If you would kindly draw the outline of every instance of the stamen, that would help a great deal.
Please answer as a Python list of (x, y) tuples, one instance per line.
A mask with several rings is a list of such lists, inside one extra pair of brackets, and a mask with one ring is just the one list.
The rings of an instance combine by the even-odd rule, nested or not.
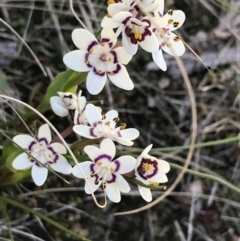
[(102, 162), (100, 160), (98, 163), (97, 161), (97, 166), (101, 166), (102, 164)]
[(104, 113), (102, 116), (102, 120), (106, 119), (106, 115)]
[(155, 186), (159, 186), (159, 183), (155, 182), (149, 182), (149, 184)]
[(115, 117), (114, 119), (113, 117), (113, 121), (117, 123), (120, 119), (119, 117)]
[(89, 51), (89, 53), (92, 53), (93, 52), (93, 48), (92, 47)]
[(173, 15), (173, 10), (171, 9), (169, 9), (167, 13), (167, 14), (172, 15)]
[(104, 124), (107, 126), (110, 126), (110, 121), (108, 121)]
[(169, 19), (168, 22), (168, 24), (172, 24), (174, 20), (173, 19)]
[(89, 61), (86, 59), (84, 60), (85, 64), (89, 64)]
[(174, 22), (173, 25), (175, 28), (179, 26), (180, 23), (178, 22)]
[(120, 130), (124, 130), (126, 127), (127, 126), (126, 123), (124, 123), (120, 126)]
[(107, 74), (111, 75), (115, 75), (115, 73), (114, 72), (110, 72)]
[(173, 40), (177, 42), (180, 40), (180, 39), (177, 35)]

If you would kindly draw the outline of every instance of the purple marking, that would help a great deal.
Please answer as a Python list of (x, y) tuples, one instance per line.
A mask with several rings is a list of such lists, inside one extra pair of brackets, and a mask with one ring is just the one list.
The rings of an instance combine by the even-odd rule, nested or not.
[[(158, 171), (158, 162), (155, 160), (148, 159), (144, 158), (142, 158), (141, 162), (137, 169), (138, 172), (141, 177), (145, 180), (147, 180), (147, 179), (152, 177), (155, 176)], [(144, 164), (149, 164), (153, 166), (154, 168), (153, 172), (151, 173), (153, 174), (146, 175), (146, 172), (143, 167)]]
[(121, 133), (120, 132), (119, 130), (117, 133), (118, 137), (122, 137)]
[(122, 69), (121, 68), (120, 64), (117, 64), (116, 67), (117, 68), (113, 71), (111, 71), (115, 74), (120, 73), (118, 72)]
[(40, 142), (44, 141), (47, 146), (48, 146), (49, 143), (48, 142), (46, 138), (44, 137), (39, 139), (38, 138), (38, 142)]
[(118, 172), (120, 168), (120, 162), (121, 161), (117, 160), (112, 161), (115, 163), (116, 167), (114, 171), (114, 172)]
[(112, 178), (113, 179), (107, 180), (107, 183), (111, 183), (116, 182), (116, 175), (112, 173), (111, 172)]
[(106, 38), (102, 38), (101, 41), (102, 42), (106, 43), (110, 42), (110, 39)]
[(98, 137), (94, 134), (94, 131), (95, 127), (94, 127), (90, 128), (89, 132), (90, 130), (90, 135), (94, 137)]
[(32, 141), (29, 146), (28, 148), (31, 152), (32, 147), (37, 143), (36, 141)]
[(88, 60), (90, 54), (88, 53), (85, 54), (85, 59), (89, 62), (87, 63), (85, 62), (86, 65), (90, 68), (92, 68), (93, 67)]
[(98, 73), (97, 71), (95, 67), (94, 66), (93, 71), (96, 75), (103, 76), (101, 77), (105, 76), (106, 72), (102, 71), (104, 72)]
[(99, 124), (103, 124), (103, 122), (101, 121), (97, 121), (92, 125), (95, 127)]
[(114, 50), (109, 52), (112, 54), (113, 58), (113, 63), (116, 63), (114, 64), (118, 63), (118, 60), (116, 52)]
[(96, 41), (92, 41), (88, 47), (87, 49), (88, 53), (94, 46), (100, 44)]
[(113, 43), (111, 42), (108, 43), (110, 50), (113, 46)]
[(56, 154), (54, 157), (53, 162), (56, 163), (59, 158), (59, 155)]
[(103, 154), (99, 156), (94, 159), (95, 164), (96, 163), (101, 159), (106, 159), (111, 162), (112, 158), (111, 156), (106, 154)]
[(53, 154), (53, 155), (57, 154), (51, 146), (47, 146), (49, 147), (47, 149), (51, 151)]
[(149, 25), (145, 27), (149, 28), (151, 26), (151, 22), (147, 19), (143, 19), (142, 22), (145, 22)]
[(133, 17), (130, 16), (128, 17), (124, 20), (123, 19), (122, 24), (126, 25), (128, 21)]

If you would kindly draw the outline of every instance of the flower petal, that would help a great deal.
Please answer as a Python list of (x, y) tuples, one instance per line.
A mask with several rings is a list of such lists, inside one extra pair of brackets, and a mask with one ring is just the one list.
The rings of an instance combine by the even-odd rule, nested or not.
[(126, 37), (125, 28), (122, 32), (122, 44), (124, 48), (127, 52), (128, 53), (131, 55), (135, 55), (137, 53), (138, 47), (138, 43), (135, 44), (131, 43), (131, 41), (127, 35)]
[(85, 111), (86, 116), (88, 121), (90, 125), (94, 125), (97, 121), (101, 121), (102, 120), (102, 116), (101, 113), (97, 107), (92, 104), (87, 104)]
[(113, 21), (117, 22), (122, 23), (124, 22), (124, 24), (126, 20), (131, 18), (133, 17), (132, 13), (126, 11), (122, 11), (118, 13), (113, 16)]
[(68, 162), (64, 156), (60, 155), (56, 163), (50, 164), (51, 167), (54, 171), (59, 172), (65, 174), (71, 174), (72, 170), (72, 168), (70, 164)]
[(158, 174), (157, 172), (153, 177), (147, 179), (148, 182), (162, 183), (166, 183), (168, 180), (167, 176), (159, 170)]
[(101, 152), (109, 155), (110, 157), (111, 155), (111, 161), (114, 157), (116, 152), (116, 148), (115, 145), (112, 140), (107, 138), (108, 139), (104, 139), (100, 144), (100, 148)]
[(13, 168), (17, 170), (23, 170), (28, 168), (32, 166), (33, 165), (33, 161), (32, 163), (28, 158), (28, 156), (25, 152), (17, 156), (14, 160), (12, 164)]
[(48, 169), (44, 167), (40, 167), (36, 165), (33, 165), (31, 173), (34, 183), (38, 186), (42, 186), (46, 180), (47, 178), (48, 173)]
[(172, 23), (168, 25), (170, 31), (174, 31), (182, 26), (184, 22), (186, 17), (184, 12), (180, 10), (173, 10), (175, 11), (170, 11), (162, 17), (164, 18), (174, 20), (170, 22), (172, 22)]
[(107, 183), (106, 186), (106, 193), (108, 197), (111, 201), (116, 203), (120, 202), (121, 198), (120, 192), (117, 184), (115, 183)]
[(160, 172), (164, 173), (168, 173), (170, 170), (170, 166), (168, 162), (164, 160), (160, 159), (158, 159), (158, 167)]
[(74, 29), (72, 33), (72, 39), (76, 47), (83, 50), (88, 50), (89, 45), (93, 42), (97, 42), (97, 40), (94, 35), (90, 32), (84, 29)]
[(86, 82), (87, 91), (88, 90), (90, 94), (95, 95), (99, 94), (102, 90), (106, 82), (107, 76), (105, 72), (103, 76), (101, 76), (99, 75), (94, 72), (93, 69), (91, 69), (88, 74)]
[(117, 37), (113, 30), (109, 28), (104, 28), (103, 30), (102, 28), (101, 35), (101, 41), (110, 42), (111, 42), (113, 46), (115, 46), (117, 41)]
[(58, 142), (56, 142), (51, 144), (48, 146), (52, 147), (55, 152), (59, 154), (66, 154), (67, 152), (67, 151), (64, 145)]
[(152, 148), (153, 145), (151, 143), (150, 145), (146, 147), (143, 151), (140, 156), (144, 156), (149, 154), (148, 153)]
[[(91, 194), (92, 192), (94, 193), (99, 187), (102, 183), (100, 180), (96, 186), (95, 182), (95, 178), (89, 177), (88, 177), (86, 182), (85, 183), (85, 191), (87, 194)], [(91, 190), (89, 187), (90, 184)]]
[(21, 134), (22, 135), (18, 135), (13, 138), (13, 141), (22, 148), (25, 149), (29, 149), (29, 147), (31, 144), (32, 143), (37, 142), (33, 137), (29, 135)]
[(120, 67), (119, 72), (113, 75), (108, 74), (108, 76), (112, 83), (118, 87), (125, 90), (132, 90), (134, 87), (132, 80), (131, 80), (127, 71), (124, 65), (119, 65)]
[(154, 61), (158, 66), (161, 70), (165, 71), (167, 70), (167, 66), (165, 61), (163, 57), (162, 50), (161, 48), (160, 50), (159, 50), (156, 52), (152, 53), (152, 57)]
[(127, 193), (131, 190), (129, 185), (127, 181), (120, 175), (116, 175), (116, 183), (120, 191), (124, 193)]
[(125, 139), (133, 140), (139, 137), (139, 133), (140, 134), (138, 130), (134, 128), (130, 128), (122, 130), (120, 132), (122, 138), (127, 138)]
[(97, 147), (92, 145), (89, 145), (84, 148), (84, 152), (88, 155), (91, 160), (94, 161), (95, 159), (103, 154), (103, 151), (101, 150)]
[(124, 174), (132, 171), (133, 170), (134, 170), (136, 163), (136, 159), (134, 157), (127, 155), (123, 156), (122, 156), (113, 161), (113, 163), (118, 163), (120, 164), (118, 169), (114, 171), (120, 174)]
[(123, 47), (118, 47), (113, 50), (116, 54), (117, 55), (118, 63), (123, 64), (125, 65), (129, 63), (129, 62), (132, 58), (132, 54), (131, 56)]
[[(167, 45), (163, 46), (162, 49), (167, 53), (174, 56), (179, 56), (183, 55), (183, 54), (185, 51), (185, 47), (182, 41), (176, 34), (172, 33), (170, 33), (169, 37), (169, 41)], [(171, 47), (168, 47), (169, 46)]]
[(89, 68), (85, 62), (85, 59), (86, 51), (82, 50), (75, 50), (70, 52), (65, 55), (64, 54), (63, 60), (64, 64), (69, 68), (76, 71), (81, 72), (85, 72), (90, 70), (90, 66)]
[(144, 41), (140, 41), (139, 44), (145, 51), (150, 52), (156, 52), (159, 48), (159, 43), (157, 38), (155, 34), (151, 33), (151, 35), (146, 35)]
[(52, 109), (55, 114), (61, 117), (63, 117), (67, 116), (69, 112), (65, 105), (62, 101), (60, 97), (55, 96), (50, 98), (50, 104)]
[(101, 136), (96, 136), (94, 132), (94, 135), (91, 131), (93, 128), (89, 126), (81, 125), (76, 125), (73, 127), (73, 131), (77, 134), (81, 136), (86, 138), (93, 139), (100, 137)]
[(131, 146), (135, 143), (129, 140), (130, 139), (123, 138), (116, 136), (114, 137), (114, 141), (115, 141), (122, 145), (129, 146)]
[(104, 28), (115, 28), (120, 27), (118, 26), (122, 23), (116, 22), (114, 21), (113, 18), (106, 15), (107, 16), (104, 16), (101, 22), (101, 27)]
[(38, 131), (38, 140), (42, 139), (46, 140), (47, 144), (48, 145), (49, 145), (52, 139), (51, 136), (51, 132), (48, 124), (45, 124), (41, 126), (40, 127)]
[[(80, 178), (84, 178), (84, 175), (83, 174), (84, 173), (86, 177), (89, 177), (90, 175), (90, 165), (93, 163), (90, 161), (84, 161), (86, 162), (78, 163), (80, 164), (74, 166), (72, 169), (72, 173), (75, 177)], [(81, 168), (82, 170), (81, 172)], [(82, 171), (83, 171), (83, 172), (82, 174)]]
[(142, 197), (145, 201), (150, 202), (152, 201), (152, 197), (151, 190), (147, 188), (140, 186), (138, 186), (139, 191)]

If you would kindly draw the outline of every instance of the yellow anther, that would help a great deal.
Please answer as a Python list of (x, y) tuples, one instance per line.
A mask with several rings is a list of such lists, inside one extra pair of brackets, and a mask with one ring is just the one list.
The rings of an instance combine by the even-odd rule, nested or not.
[(108, 59), (108, 62), (112, 62), (112, 58), (110, 56)]
[(172, 45), (171, 43), (167, 43), (167, 47), (169, 48), (173, 46)]
[(110, 72), (107, 74), (111, 75), (115, 75), (115, 73), (114, 72)]
[(51, 158), (52, 157), (49, 153), (48, 157)]
[(103, 48), (105, 45), (102, 41), (100, 44)]
[(112, 167), (110, 169), (112, 173), (114, 170), (114, 168)]
[(180, 23), (178, 22), (173, 22), (173, 25), (175, 28), (179, 26)]
[(44, 146), (42, 145), (44, 144), (40, 143), (40, 147)]
[(92, 177), (94, 176), (94, 172), (92, 170), (90, 173), (91, 178)]
[(89, 64), (89, 61), (86, 59), (84, 60), (85, 64)]
[(113, 117), (113, 121), (117, 123), (120, 119), (119, 117), (115, 117), (114, 119)]
[(111, 18), (112, 18), (112, 17), (108, 12), (106, 16), (106, 17)]
[(177, 42), (178, 41), (181, 39), (177, 36), (173, 39), (173, 40)]
[(168, 24), (172, 24), (174, 20), (173, 19), (169, 19), (168, 22)]
[(89, 53), (92, 53), (93, 52), (93, 48), (92, 47), (89, 51)]
[(145, 172), (150, 171), (153, 169), (152, 165), (148, 164), (145, 163), (143, 166), (143, 168)]
[(171, 9), (169, 9), (167, 13), (170, 15), (173, 15), (173, 10)]
[(149, 182), (149, 184), (155, 186), (159, 186), (159, 183), (155, 182)]
[(102, 116), (103, 121), (105, 118), (106, 120), (106, 115), (104, 113)]
[(100, 73), (101, 75), (102, 71), (98, 69), (99, 70), (96, 70), (99, 75)]
[(124, 130), (126, 127), (127, 126), (126, 123), (124, 123), (120, 126), (120, 130)]
[(113, 4), (116, 2), (113, 0), (108, 0), (107, 3), (108, 5)]
[(160, 38), (164, 38), (164, 34), (160, 34)]
[(105, 124), (105, 125), (110, 126), (110, 121), (107, 121)]
[(102, 164), (102, 162), (100, 160), (98, 163), (97, 161), (97, 166), (101, 166)]
[(32, 157), (31, 159), (31, 156), (28, 156), (28, 160), (31, 161)]

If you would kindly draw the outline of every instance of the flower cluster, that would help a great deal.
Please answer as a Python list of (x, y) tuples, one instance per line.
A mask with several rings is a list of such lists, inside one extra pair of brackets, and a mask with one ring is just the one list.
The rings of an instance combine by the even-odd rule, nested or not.
[[(106, 191), (106, 195), (112, 202), (119, 202), (121, 198), (120, 192), (126, 193), (130, 191), (130, 187), (124, 176), (137, 180), (139, 191), (144, 200), (148, 202), (152, 201), (152, 195), (149, 187), (158, 185), (168, 181), (166, 174), (170, 169), (169, 164), (165, 161), (149, 155), (152, 145), (148, 145), (137, 159), (130, 155), (116, 156), (116, 147), (114, 142), (127, 146), (132, 146), (134, 141), (140, 134), (136, 128), (127, 128), (125, 123), (118, 124), (120, 120), (117, 110), (111, 110), (103, 114), (101, 108), (87, 102), (81, 91), (77, 94), (69, 92), (58, 92), (58, 96), (52, 96), (50, 102), (53, 112), (60, 117), (72, 116), (73, 126), (70, 130), (85, 138), (95, 140), (95, 145), (87, 145), (83, 149), (87, 156), (86, 161), (79, 163), (72, 168), (64, 156), (66, 149), (63, 145), (57, 142), (51, 143), (51, 135), (48, 123), (39, 127), (38, 138), (24, 134), (15, 136), (12, 141), (24, 151), (13, 160), (13, 167), (17, 170), (23, 170), (31, 168), (31, 175), (36, 185), (40, 186), (46, 181), (48, 170), (59, 172), (63, 174), (72, 174), (76, 177), (86, 179), (85, 192), (89, 194), (100, 188)], [(179, 10), (168, 10), (166, 14), (163, 13), (164, 5), (164, 0), (143, 0), (139, 1), (133, 0), (108, 0), (107, 14), (101, 21), (102, 29), (99, 40), (91, 33), (84, 29), (75, 29), (72, 33), (72, 39), (78, 50), (71, 51), (63, 57), (63, 61), (69, 68), (78, 72), (88, 72), (86, 80), (86, 87), (90, 94), (95, 95), (100, 93), (108, 79), (116, 86), (125, 90), (132, 90), (134, 86), (125, 66), (137, 52), (139, 46), (144, 50), (152, 54), (153, 60), (164, 72), (167, 68), (162, 51), (174, 56), (181, 56), (185, 50), (184, 44), (180, 37), (172, 32), (181, 27), (185, 19), (185, 14)], [(116, 42), (121, 33), (122, 38), (121, 43)]]

